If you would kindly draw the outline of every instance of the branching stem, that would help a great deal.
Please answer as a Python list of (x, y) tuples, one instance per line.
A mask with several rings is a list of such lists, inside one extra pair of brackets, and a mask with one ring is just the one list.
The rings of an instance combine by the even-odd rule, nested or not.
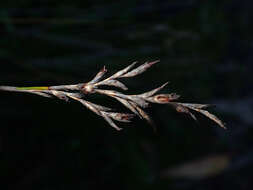
[[(134, 115), (136, 115), (145, 120), (152, 125), (153, 123), (149, 115), (142, 109), (148, 107), (151, 103), (162, 104), (167, 104), (173, 107), (178, 112), (188, 114), (196, 121), (196, 116), (190, 111), (199, 112), (215, 122), (221, 127), (225, 129), (224, 123), (217, 117), (204, 109), (210, 106), (209, 104), (199, 104), (175, 102), (180, 96), (174, 93), (166, 94), (156, 94), (169, 83), (166, 83), (157, 88), (150, 91), (135, 95), (129, 95), (113, 90), (105, 90), (101, 88), (104, 86), (113, 86), (125, 91), (129, 89), (118, 79), (134, 77), (146, 71), (150, 67), (160, 61), (159, 60), (151, 62), (147, 62), (133, 69), (137, 62), (132, 63), (132, 64), (109, 77), (104, 79), (103, 78), (107, 71), (104, 66), (92, 80), (86, 83), (82, 83), (70, 85), (32, 87), (22, 87), (0, 86), (0, 90), (5, 91), (31, 93), (50, 98), (55, 97), (67, 101), (72, 99), (81, 103), (90, 110), (102, 117), (114, 128), (117, 130), (122, 130), (114, 122), (113, 120), (124, 122), (130, 122)], [(124, 113), (120, 113), (112, 111), (114, 109), (92, 103), (84, 99), (86, 94), (95, 94), (98, 93), (114, 98), (121, 103), (134, 114)]]

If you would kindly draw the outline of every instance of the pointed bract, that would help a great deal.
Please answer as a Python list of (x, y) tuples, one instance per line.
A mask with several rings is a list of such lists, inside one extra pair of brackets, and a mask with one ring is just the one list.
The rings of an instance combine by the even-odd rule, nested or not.
[(132, 64), (125, 68), (119, 71), (110, 77), (108, 78), (111, 79), (120, 78), (131, 69), (135, 66), (137, 62), (133, 62)]
[(114, 128), (119, 131), (123, 129), (121, 128), (120, 128), (112, 121), (113, 120), (109, 118), (106, 114), (102, 112), (102, 118), (103, 116), (105, 120)]
[(112, 86), (120, 88), (124, 90), (128, 90), (128, 88), (121, 82), (117, 80), (115, 80), (111, 79), (113, 80), (109, 80), (103, 81), (101, 82), (96, 84), (95, 86), (105, 85), (110, 86)]
[(140, 66), (127, 73), (120, 77), (122, 78), (133, 77), (140, 74), (144, 72), (153, 65), (158, 62), (160, 61), (158, 59), (157, 61), (149, 62), (147, 62)]
[(140, 96), (144, 98), (148, 98), (148, 97), (152, 96), (165, 87), (169, 82), (166, 82), (166, 83), (157, 88), (147, 92), (143, 93), (138, 96)]
[(131, 120), (134, 116), (134, 114), (121, 113), (111, 112), (104, 112), (105, 114), (115, 120), (122, 122), (131, 122)]
[(100, 79), (101, 81), (101, 79), (107, 71), (107, 68), (106, 70), (105, 65), (97, 74), (89, 83), (89, 84), (93, 84), (99, 81)]

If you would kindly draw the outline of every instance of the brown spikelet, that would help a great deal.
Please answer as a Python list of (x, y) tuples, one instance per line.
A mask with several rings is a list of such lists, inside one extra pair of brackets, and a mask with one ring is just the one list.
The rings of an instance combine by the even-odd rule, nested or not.
[[(125, 68), (119, 71), (107, 78), (104, 77), (107, 71), (105, 67), (100, 70), (91, 81), (84, 83), (44, 87), (20, 87), (0, 86), (0, 91), (22, 92), (31, 93), (50, 98), (55, 97), (59, 99), (67, 101), (71, 99), (78, 101), (87, 108), (104, 119), (111, 126), (117, 130), (122, 130), (114, 122), (113, 120), (121, 122), (131, 122), (131, 119), (136, 115), (140, 118), (146, 120), (149, 124), (154, 125), (154, 123), (151, 118), (143, 109), (149, 107), (151, 103), (160, 104), (167, 104), (173, 106), (177, 112), (188, 114), (195, 120), (198, 120), (191, 111), (197, 112), (202, 114), (216, 123), (221, 127), (225, 129), (224, 123), (216, 116), (205, 110), (205, 109), (213, 105), (205, 104), (185, 103), (175, 102), (180, 96), (174, 93), (160, 94), (155, 94), (164, 88), (169, 83), (167, 82), (159, 87), (143, 93), (130, 95), (114, 90), (107, 90), (103, 89), (103, 86), (116, 87), (124, 91), (128, 90), (125, 84), (120, 81), (121, 78), (127, 78), (136, 76), (141, 74), (151, 67), (153, 65), (159, 62), (159, 60), (151, 62), (147, 62), (135, 68), (134, 68), (137, 62), (134, 62)], [(101, 94), (113, 98), (122, 104), (134, 114), (116, 112), (111, 108), (96, 104), (93, 103), (85, 99), (87, 94)]]

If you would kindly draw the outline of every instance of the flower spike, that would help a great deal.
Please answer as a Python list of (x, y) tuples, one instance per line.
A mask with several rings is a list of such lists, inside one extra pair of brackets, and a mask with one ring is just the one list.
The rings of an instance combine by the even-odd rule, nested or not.
[[(92, 80), (86, 83), (81, 83), (77, 84), (43, 87), (22, 87), (0, 86), (0, 91), (21, 92), (30, 93), (49, 98), (55, 97), (62, 100), (67, 101), (71, 99), (79, 102), (91, 111), (105, 119), (106, 122), (118, 131), (122, 129), (115, 124), (113, 120), (120, 122), (125, 122), (129, 123), (134, 116), (138, 116), (139, 118), (144, 119), (150, 124), (154, 126), (154, 124), (151, 118), (143, 109), (148, 107), (151, 103), (160, 104), (166, 104), (170, 105), (178, 112), (188, 114), (195, 120), (198, 120), (191, 111), (198, 112), (202, 114), (216, 123), (222, 128), (226, 129), (225, 124), (216, 116), (206, 110), (204, 110), (212, 105), (206, 104), (200, 104), (188, 103), (174, 102), (180, 98), (180, 96), (174, 93), (160, 94), (156, 94), (168, 84), (167, 82), (159, 87), (144, 93), (135, 95), (136, 94), (130, 95), (114, 90), (103, 89), (103, 86), (115, 87), (125, 91), (129, 90), (128, 89), (125, 84), (118, 80), (120, 79), (133, 77), (141, 74), (155, 64), (159, 62), (158, 60), (151, 62), (147, 62), (135, 68), (134, 67), (138, 62), (134, 62), (125, 68), (117, 72), (108, 78), (103, 78), (108, 70), (104, 67), (98, 72)], [(111, 108), (95, 104), (85, 99), (87, 94), (100, 94), (108, 96), (115, 99), (132, 112), (132, 114), (116, 112)]]

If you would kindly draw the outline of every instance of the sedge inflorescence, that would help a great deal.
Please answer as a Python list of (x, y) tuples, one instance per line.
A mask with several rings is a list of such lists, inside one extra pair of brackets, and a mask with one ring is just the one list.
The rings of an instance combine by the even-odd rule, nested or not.
[[(148, 62), (136, 67), (137, 62), (135, 62), (125, 68), (106, 78), (105, 75), (107, 71), (105, 67), (100, 70), (92, 80), (86, 83), (82, 83), (71, 85), (64, 85), (44, 87), (20, 87), (0, 86), (0, 90), (8, 91), (25, 92), (31, 93), (50, 98), (52, 97), (56, 97), (62, 100), (68, 101), (72, 99), (79, 102), (93, 112), (102, 117), (114, 128), (118, 131), (122, 129), (115, 124), (114, 120), (121, 122), (130, 122), (135, 115), (153, 125), (151, 117), (143, 110), (153, 103), (158, 104), (166, 104), (172, 106), (178, 112), (188, 114), (195, 120), (197, 120), (192, 111), (198, 112), (204, 115), (218, 124), (220, 127), (225, 128), (224, 123), (217, 117), (204, 109), (212, 106), (208, 104), (182, 103), (177, 101), (180, 97), (180, 96), (174, 93), (156, 94), (168, 84), (168, 82), (155, 89), (139, 94), (127, 94), (114, 90), (103, 89), (104, 86), (115, 87), (124, 91), (128, 90), (127, 86), (119, 80), (122, 78), (131, 78), (144, 72), (159, 61)], [(111, 108), (93, 103), (85, 99), (86, 94), (100, 94), (108, 96), (115, 99), (128, 109), (133, 113), (124, 113), (116, 112)]]

